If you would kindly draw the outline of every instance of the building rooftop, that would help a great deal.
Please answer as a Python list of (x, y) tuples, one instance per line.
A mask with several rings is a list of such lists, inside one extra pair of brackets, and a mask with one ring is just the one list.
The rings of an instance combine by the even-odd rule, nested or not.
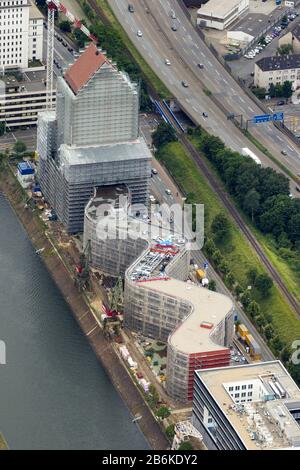
[(77, 94), (82, 87), (86, 85), (93, 76), (104, 64), (108, 64), (109, 62), (105, 55), (98, 49), (94, 43), (91, 43), (79, 57), (75, 62), (67, 71), (64, 77), (66, 81), (74, 93)]
[(198, 15), (202, 15), (218, 17), (222, 18), (226, 17), (229, 12), (236, 7), (240, 2), (240, 0), (228, 0), (224, 1), (216, 0), (210, 0), (205, 4), (201, 6), (201, 7), (198, 11)]
[(223, 346), (217, 344), (214, 340), (214, 332), (232, 309), (233, 304), (230, 298), (219, 293), (213, 292), (201, 286), (173, 279), (165, 281), (163, 280), (152, 281), (148, 286), (149, 288), (183, 300), (191, 304), (192, 312), (177, 328), (170, 336), (169, 343), (177, 350), (187, 354), (192, 354), (201, 351), (205, 352), (228, 349)]
[[(240, 437), (247, 449), (262, 450), (268, 448), (279, 449), (300, 446), (300, 426), (289, 410), (300, 410), (300, 390), (280, 361), (261, 363), (196, 371), (197, 375), (202, 381), (217, 404)], [(238, 402), (230, 395), (229, 387), (241, 386), (243, 384), (252, 384), (253, 396), (253, 401), (244, 403)]]
[(269, 57), (265, 57), (257, 61), (256, 64), (262, 71), (285, 70), (286, 69), (300, 68), (300, 54), (291, 54), (289, 55), (281, 55)]

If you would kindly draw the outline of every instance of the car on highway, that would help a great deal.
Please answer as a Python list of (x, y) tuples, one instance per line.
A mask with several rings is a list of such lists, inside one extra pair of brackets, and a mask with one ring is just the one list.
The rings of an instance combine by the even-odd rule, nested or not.
[(189, 86), (189, 85), (186, 81), (182, 81), (181, 83), (183, 87), (188, 88)]
[(157, 175), (158, 173), (158, 171), (154, 168), (153, 167), (151, 171), (153, 175)]
[(205, 112), (204, 113), (203, 111), (202, 116), (206, 118), (208, 117), (208, 114)]
[(175, 10), (171, 10), (170, 15), (172, 19), (176, 19), (176, 15), (174, 11)]
[(141, 30), (138, 30), (137, 32), (137, 36), (140, 37), (142, 37), (143, 34)]
[(178, 29), (176, 24), (172, 24), (171, 28), (173, 32), (174, 31), (178, 31), (176, 30)]
[(281, 154), (285, 156), (287, 155), (287, 152), (285, 150), (281, 150)]
[(205, 66), (201, 63), (198, 63), (197, 66), (201, 69), (205, 68), (203, 67)]
[(166, 189), (165, 191), (167, 195), (171, 195), (171, 190), (170, 189)]
[(130, 13), (134, 13), (135, 9), (134, 11), (134, 6), (131, 4), (128, 5), (128, 10)]
[(169, 66), (171, 65), (171, 63), (169, 59), (165, 59), (165, 64)]

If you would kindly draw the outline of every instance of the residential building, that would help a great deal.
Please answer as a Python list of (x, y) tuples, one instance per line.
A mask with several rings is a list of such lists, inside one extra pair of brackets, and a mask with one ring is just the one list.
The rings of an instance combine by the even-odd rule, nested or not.
[(43, 18), (36, 6), (29, 0), (0, 0), (0, 66), (3, 70), (19, 68), (23, 70), (27, 69), (30, 61), (35, 59), (42, 60), (43, 42)]
[(197, 13), (197, 24), (203, 27), (214, 28), (212, 29), (222, 30), (226, 29), (230, 25), (249, 9), (249, 0), (228, 0), (224, 1), (216, 0), (209, 0), (208, 2), (201, 6)]
[(273, 361), (269, 362), (248, 364), (246, 365), (195, 371), (192, 423), (202, 435), (204, 444), (211, 450), (254, 450), (293, 449), (300, 448), (300, 390), (280, 361)]
[(139, 86), (131, 82), (127, 74), (118, 70), (94, 44), (90, 44), (77, 60), (57, 82), (57, 101), (56, 112), (50, 111), (39, 114), (37, 148), (40, 157), (39, 166), (39, 175), (42, 190), (46, 199), (57, 213), (59, 219), (71, 233), (83, 231), (85, 206), (93, 195), (96, 187), (124, 184), (130, 189), (133, 204), (147, 204), (148, 190), (151, 173), (151, 154), (144, 139), (139, 134), (138, 118), (139, 104)]
[(290, 55), (281, 55), (269, 57), (265, 57), (259, 60), (255, 63), (254, 76), (254, 86), (261, 87), (268, 89), (271, 84), (275, 85), (279, 84), (282, 85), (286, 81), (291, 81), (293, 89), (296, 90), (300, 85), (300, 54), (294, 54)]

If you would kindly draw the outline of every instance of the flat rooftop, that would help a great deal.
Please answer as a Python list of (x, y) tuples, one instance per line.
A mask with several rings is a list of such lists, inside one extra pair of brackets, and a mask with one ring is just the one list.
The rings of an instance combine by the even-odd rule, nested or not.
[(191, 304), (192, 312), (170, 336), (169, 340), (170, 344), (180, 351), (186, 354), (191, 354), (201, 351), (205, 352), (228, 349), (226, 347), (216, 344), (213, 338), (214, 331), (230, 312), (233, 308), (233, 304), (230, 298), (218, 293), (211, 291), (206, 288), (190, 283), (177, 280), (172, 278), (166, 281), (162, 280), (153, 281), (147, 285), (148, 288), (183, 300)]
[[(195, 371), (228, 420), (239, 435), (248, 450), (262, 450), (267, 447), (271, 449), (288, 448), (292, 446), (291, 442), (300, 442), (300, 427), (288, 410), (295, 407), (300, 409), (300, 390), (280, 361), (269, 362)], [(251, 402), (236, 404), (224, 386), (236, 383), (245, 383), (258, 380), (261, 385), (266, 387), (270, 381), (278, 382), (284, 390), (286, 395), (284, 398), (277, 398), (266, 401), (262, 399)], [(254, 434), (259, 426), (264, 429), (269, 438), (269, 445), (254, 438)], [(255, 431), (254, 422), (258, 423)], [(284, 434), (279, 430), (284, 428)]]
[(240, 0), (228, 0), (224, 1), (216, 0), (209, 0), (206, 4), (202, 5), (198, 10), (198, 15), (214, 16), (223, 18), (223, 17), (227, 16), (228, 13), (240, 3)]

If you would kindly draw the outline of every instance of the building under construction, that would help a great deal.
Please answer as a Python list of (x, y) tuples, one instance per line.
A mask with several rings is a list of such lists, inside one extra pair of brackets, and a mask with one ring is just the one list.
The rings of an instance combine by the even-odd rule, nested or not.
[(70, 233), (83, 232), (84, 210), (96, 187), (122, 184), (126, 184), (130, 191), (133, 203), (143, 205), (147, 203), (149, 184), (151, 173), (151, 154), (143, 138), (139, 136), (138, 116), (139, 108), (139, 86), (131, 82), (128, 75), (118, 70), (96, 46), (92, 43), (57, 82), (57, 111), (45, 111), (39, 115), (37, 147), (40, 159), (39, 174), (41, 188), (46, 198)]

